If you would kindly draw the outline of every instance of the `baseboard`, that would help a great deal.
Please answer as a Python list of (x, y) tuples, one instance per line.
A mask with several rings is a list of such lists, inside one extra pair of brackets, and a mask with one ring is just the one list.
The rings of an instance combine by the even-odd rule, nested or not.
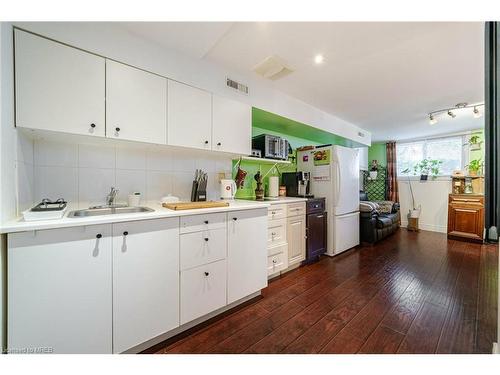
[(492, 353), (495, 354), (500, 354), (500, 349), (498, 343), (494, 342), (493, 345)]
[[(447, 226), (445, 226), (430, 224), (419, 222), (419, 229), (423, 230), (428, 231), (443, 233), (447, 233)], [(401, 227), (407, 228), (408, 222), (406, 221), (401, 221)]]

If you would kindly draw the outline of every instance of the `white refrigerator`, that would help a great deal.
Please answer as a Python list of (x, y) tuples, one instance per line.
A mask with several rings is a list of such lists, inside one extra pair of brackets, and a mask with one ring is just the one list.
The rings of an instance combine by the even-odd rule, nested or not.
[(326, 209), (328, 217), (327, 255), (334, 256), (359, 244), (359, 150), (341, 146), (325, 146), (297, 152), (297, 171), (310, 172), (310, 193), (317, 197), (326, 197)]

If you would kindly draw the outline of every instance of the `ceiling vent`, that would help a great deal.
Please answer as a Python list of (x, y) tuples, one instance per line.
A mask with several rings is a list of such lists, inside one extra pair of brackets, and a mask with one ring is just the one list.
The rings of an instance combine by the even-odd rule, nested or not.
[(252, 70), (265, 78), (272, 80), (276, 80), (284, 77), (288, 75), (294, 70), (287, 66), (284, 60), (277, 56), (272, 55), (268, 57), (263, 61), (255, 66)]
[(226, 86), (233, 89), (238, 91), (241, 93), (248, 95), (249, 91), (249, 90), (248, 86), (233, 80), (230, 78), (226, 77)]

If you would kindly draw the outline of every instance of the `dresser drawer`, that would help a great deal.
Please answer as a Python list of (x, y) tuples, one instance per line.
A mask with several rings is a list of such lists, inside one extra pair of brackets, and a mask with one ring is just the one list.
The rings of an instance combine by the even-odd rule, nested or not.
[(274, 204), (276, 205), (271, 205), (268, 209), (268, 219), (271, 220), (275, 220), (282, 219), (286, 218), (287, 214), (287, 211), (286, 204)]
[(180, 323), (184, 324), (209, 313), (226, 305), (226, 260), (223, 260), (205, 265), (188, 270), (181, 271), (180, 284)]
[(297, 203), (291, 203), (287, 205), (287, 217), (297, 216), (306, 214), (306, 202), (299, 202)]
[(288, 246), (287, 244), (283, 244), (275, 246), (269, 247), (268, 248), (268, 256), (277, 255), (275, 254), (283, 253), (287, 254), (287, 250)]
[(279, 253), (268, 257), (268, 275), (271, 275), (276, 273), (284, 269), (285, 267), (285, 254), (283, 253)]
[(210, 229), (225, 228), (226, 224), (226, 213), (215, 213), (213, 214), (195, 215), (180, 217), (180, 233), (186, 233), (200, 231)]
[(180, 264), (181, 270), (183, 270), (220, 260), (226, 258), (227, 251), (226, 230), (225, 228), (218, 228), (216, 229), (206, 230), (202, 231), (182, 234), (180, 236)]
[(279, 220), (272, 220), (268, 222), (268, 235), (267, 246), (269, 247), (287, 243), (286, 242), (286, 219), (281, 219)]

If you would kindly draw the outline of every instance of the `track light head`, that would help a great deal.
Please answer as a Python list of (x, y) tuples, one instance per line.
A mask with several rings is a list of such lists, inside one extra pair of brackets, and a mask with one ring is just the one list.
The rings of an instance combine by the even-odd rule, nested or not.
[(437, 119), (435, 118), (433, 114), (429, 114), (429, 124), (432, 125), (436, 124), (437, 123)]
[(450, 117), (455, 118), (456, 116), (456, 114), (455, 114), (450, 110), (449, 109), (447, 113)]
[(482, 114), (478, 109), (477, 107), (474, 107), (473, 112), (473, 117), (475, 118), (479, 118), (483, 115)]

